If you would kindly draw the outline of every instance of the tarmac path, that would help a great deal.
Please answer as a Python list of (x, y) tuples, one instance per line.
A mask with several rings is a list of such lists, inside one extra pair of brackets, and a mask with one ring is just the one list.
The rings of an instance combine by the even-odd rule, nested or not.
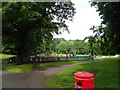
[[(80, 63), (68, 65), (62, 65), (58, 66), (48, 67), (46, 69), (42, 70), (41, 69), (39, 65), (39, 62), (38, 64), (36, 63), (33, 64), (33, 69), (31, 73), (11, 73), (4, 70), (2, 70), (2, 87), (5, 88), (48, 88), (47, 83), (46, 85), (45, 80), (58, 73), (62, 71), (67, 69), (68, 68), (72, 67), (72, 66), (80, 64), (84, 64), (85, 63)], [(105, 60), (103, 59), (99, 60), (95, 61), (95, 62)], [(91, 63), (90, 60), (89, 62), (85, 62), (87, 63)]]
[(35, 63), (33, 65), (33, 69), (31, 74), (30, 74), (28, 79), (27, 88), (48, 88), (45, 82), (44, 75), (42, 71), (41, 72), (39, 64)]
[(11, 73), (4, 70), (2, 70), (2, 88), (26, 88), (26, 84), (28, 80), (29, 73)]
[[(45, 80), (46, 79), (47, 79), (56, 74), (69, 68), (75, 65), (89, 63), (91, 63), (91, 61), (86, 62), (80, 63), (79, 63), (67, 65), (53, 66), (48, 67), (44, 70), (43, 71)], [(105, 59), (99, 59), (101, 60), (97, 60), (94, 62), (102, 61)]]
[(38, 67), (38, 64), (33, 64), (33, 69), (31, 73), (12, 73), (5, 70), (2, 70), (2, 86), (3, 90), (5, 89), (6, 90), (5, 88), (47, 88), (47, 85), (45, 83), (43, 73), (44, 72), (40, 71), (40, 67)]

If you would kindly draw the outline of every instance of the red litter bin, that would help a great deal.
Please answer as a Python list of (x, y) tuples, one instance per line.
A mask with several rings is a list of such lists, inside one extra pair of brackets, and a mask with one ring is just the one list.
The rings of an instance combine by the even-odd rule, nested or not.
[[(74, 78), (76, 79), (75, 86), (76, 89), (81, 89), (82, 90), (83, 87), (83, 90), (90, 90), (94, 90), (94, 74), (83, 71), (81, 72), (74, 73)], [(85, 88), (86, 88), (87, 89), (85, 89)]]

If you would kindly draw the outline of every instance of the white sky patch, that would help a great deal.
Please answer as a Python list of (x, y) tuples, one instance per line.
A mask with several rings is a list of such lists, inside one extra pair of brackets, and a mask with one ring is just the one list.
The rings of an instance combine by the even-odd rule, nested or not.
[(66, 38), (64, 39), (69, 40), (72, 39), (70, 40), (80, 39), (82, 40), (87, 36), (93, 35), (93, 33), (90, 29), (93, 25), (96, 26), (100, 25), (101, 21), (100, 17), (98, 13), (94, 7), (91, 7), (89, 2), (87, 1), (89, 0), (72, 0), (75, 5), (74, 6), (76, 9), (76, 13), (74, 17), (73, 22), (71, 22), (67, 23), (69, 31), (70, 31), (70, 34), (66, 32), (63, 32), (62, 35), (54, 35), (54, 38)]

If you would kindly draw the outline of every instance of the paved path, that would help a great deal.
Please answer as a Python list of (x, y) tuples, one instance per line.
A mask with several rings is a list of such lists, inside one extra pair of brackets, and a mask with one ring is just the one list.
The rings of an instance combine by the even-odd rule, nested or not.
[[(48, 88), (45, 82), (45, 80), (54, 75), (64, 70), (66, 70), (66, 69), (75, 65), (81, 64), (85, 64), (83, 63), (76, 63), (78, 64), (64, 65), (51, 67), (47, 67), (45, 70), (41, 70), (39, 66), (39, 64), (33, 64), (33, 68), (32, 73), (23, 73), (19, 74), (21, 73), (17, 74), (8, 72), (4, 70), (2, 72), (2, 77), (3, 81), (2, 84), (3, 88)], [(90, 63), (92, 62), (88, 62), (86, 63)], [(101, 60), (97, 60), (100, 61), (101, 61)], [(103, 60), (105, 59), (101, 59)]]
[(33, 64), (33, 68), (32, 73), (11, 73), (7, 71), (3, 70), (2, 71), (1, 75), (2, 73), (2, 88), (47, 88), (47, 86), (45, 82), (44, 75), (42, 71), (40, 71), (40, 66), (39, 68), (38, 64)]
[(42, 71), (40, 71), (40, 68), (39, 64), (35, 64), (37, 63), (33, 64), (33, 68), (32, 72), (29, 77), (28, 81), (27, 88), (48, 88), (46, 84), (44, 79), (44, 75)]
[(2, 70), (2, 88), (26, 88), (26, 84), (28, 80), (29, 73), (20, 73), (22, 74), (18, 73), (20, 74), (16, 73), (11, 73), (4, 70)]
[[(79, 63), (67, 65), (62, 65), (58, 66), (48, 67), (44, 70), (43, 69), (44, 77), (45, 79), (49, 78), (54, 75), (69, 68), (75, 65), (89, 63), (91, 63), (91, 61), (89, 61), (87, 62)], [(105, 59), (100, 59), (102, 60), (96, 60), (95, 62), (101, 61)]]

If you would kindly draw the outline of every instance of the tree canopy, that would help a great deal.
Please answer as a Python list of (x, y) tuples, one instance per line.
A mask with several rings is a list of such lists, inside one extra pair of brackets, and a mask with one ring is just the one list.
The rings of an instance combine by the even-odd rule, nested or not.
[(101, 48), (104, 53), (102, 54), (106, 54), (110, 53), (113, 54), (120, 53), (120, 30), (119, 32), (120, 24), (120, 2), (92, 2), (91, 5), (95, 7), (96, 7), (97, 10), (95, 11), (99, 12), (100, 17), (101, 15), (102, 22), (100, 26), (96, 27), (95, 27), (92, 29), (95, 34), (96, 32), (96, 36), (94, 37), (98, 37), (101, 44)]
[(4, 48), (6, 48), (10, 46), (12, 47), (12, 50), (16, 51), (18, 60), (18, 64), (21, 64), (25, 62), (28, 55), (32, 54), (30, 53), (36, 51), (38, 46), (41, 46), (43, 43), (43, 41), (47, 41), (52, 40), (53, 36), (53, 33), (57, 33), (58, 34), (62, 32), (62, 30), (66, 30), (68, 31), (67, 25), (65, 23), (67, 20), (72, 21), (73, 17), (75, 13), (75, 8), (72, 6), (74, 6), (72, 2), (3, 2), (2, 7), (2, 18), (3, 28), (2, 26), (3, 34), (3, 44)]
[(63, 41), (60, 42), (56, 48), (58, 51), (64, 53), (69, 52), (69, 51), (74, 49), (75, 51), (76, 49), (77, 54), (83, 54), (87, 53), (87, 55), (89, 51), (89, 47), (88, 44), (83, 41), (84, 40), (77, 40), (79, 39), (75, 40)]

